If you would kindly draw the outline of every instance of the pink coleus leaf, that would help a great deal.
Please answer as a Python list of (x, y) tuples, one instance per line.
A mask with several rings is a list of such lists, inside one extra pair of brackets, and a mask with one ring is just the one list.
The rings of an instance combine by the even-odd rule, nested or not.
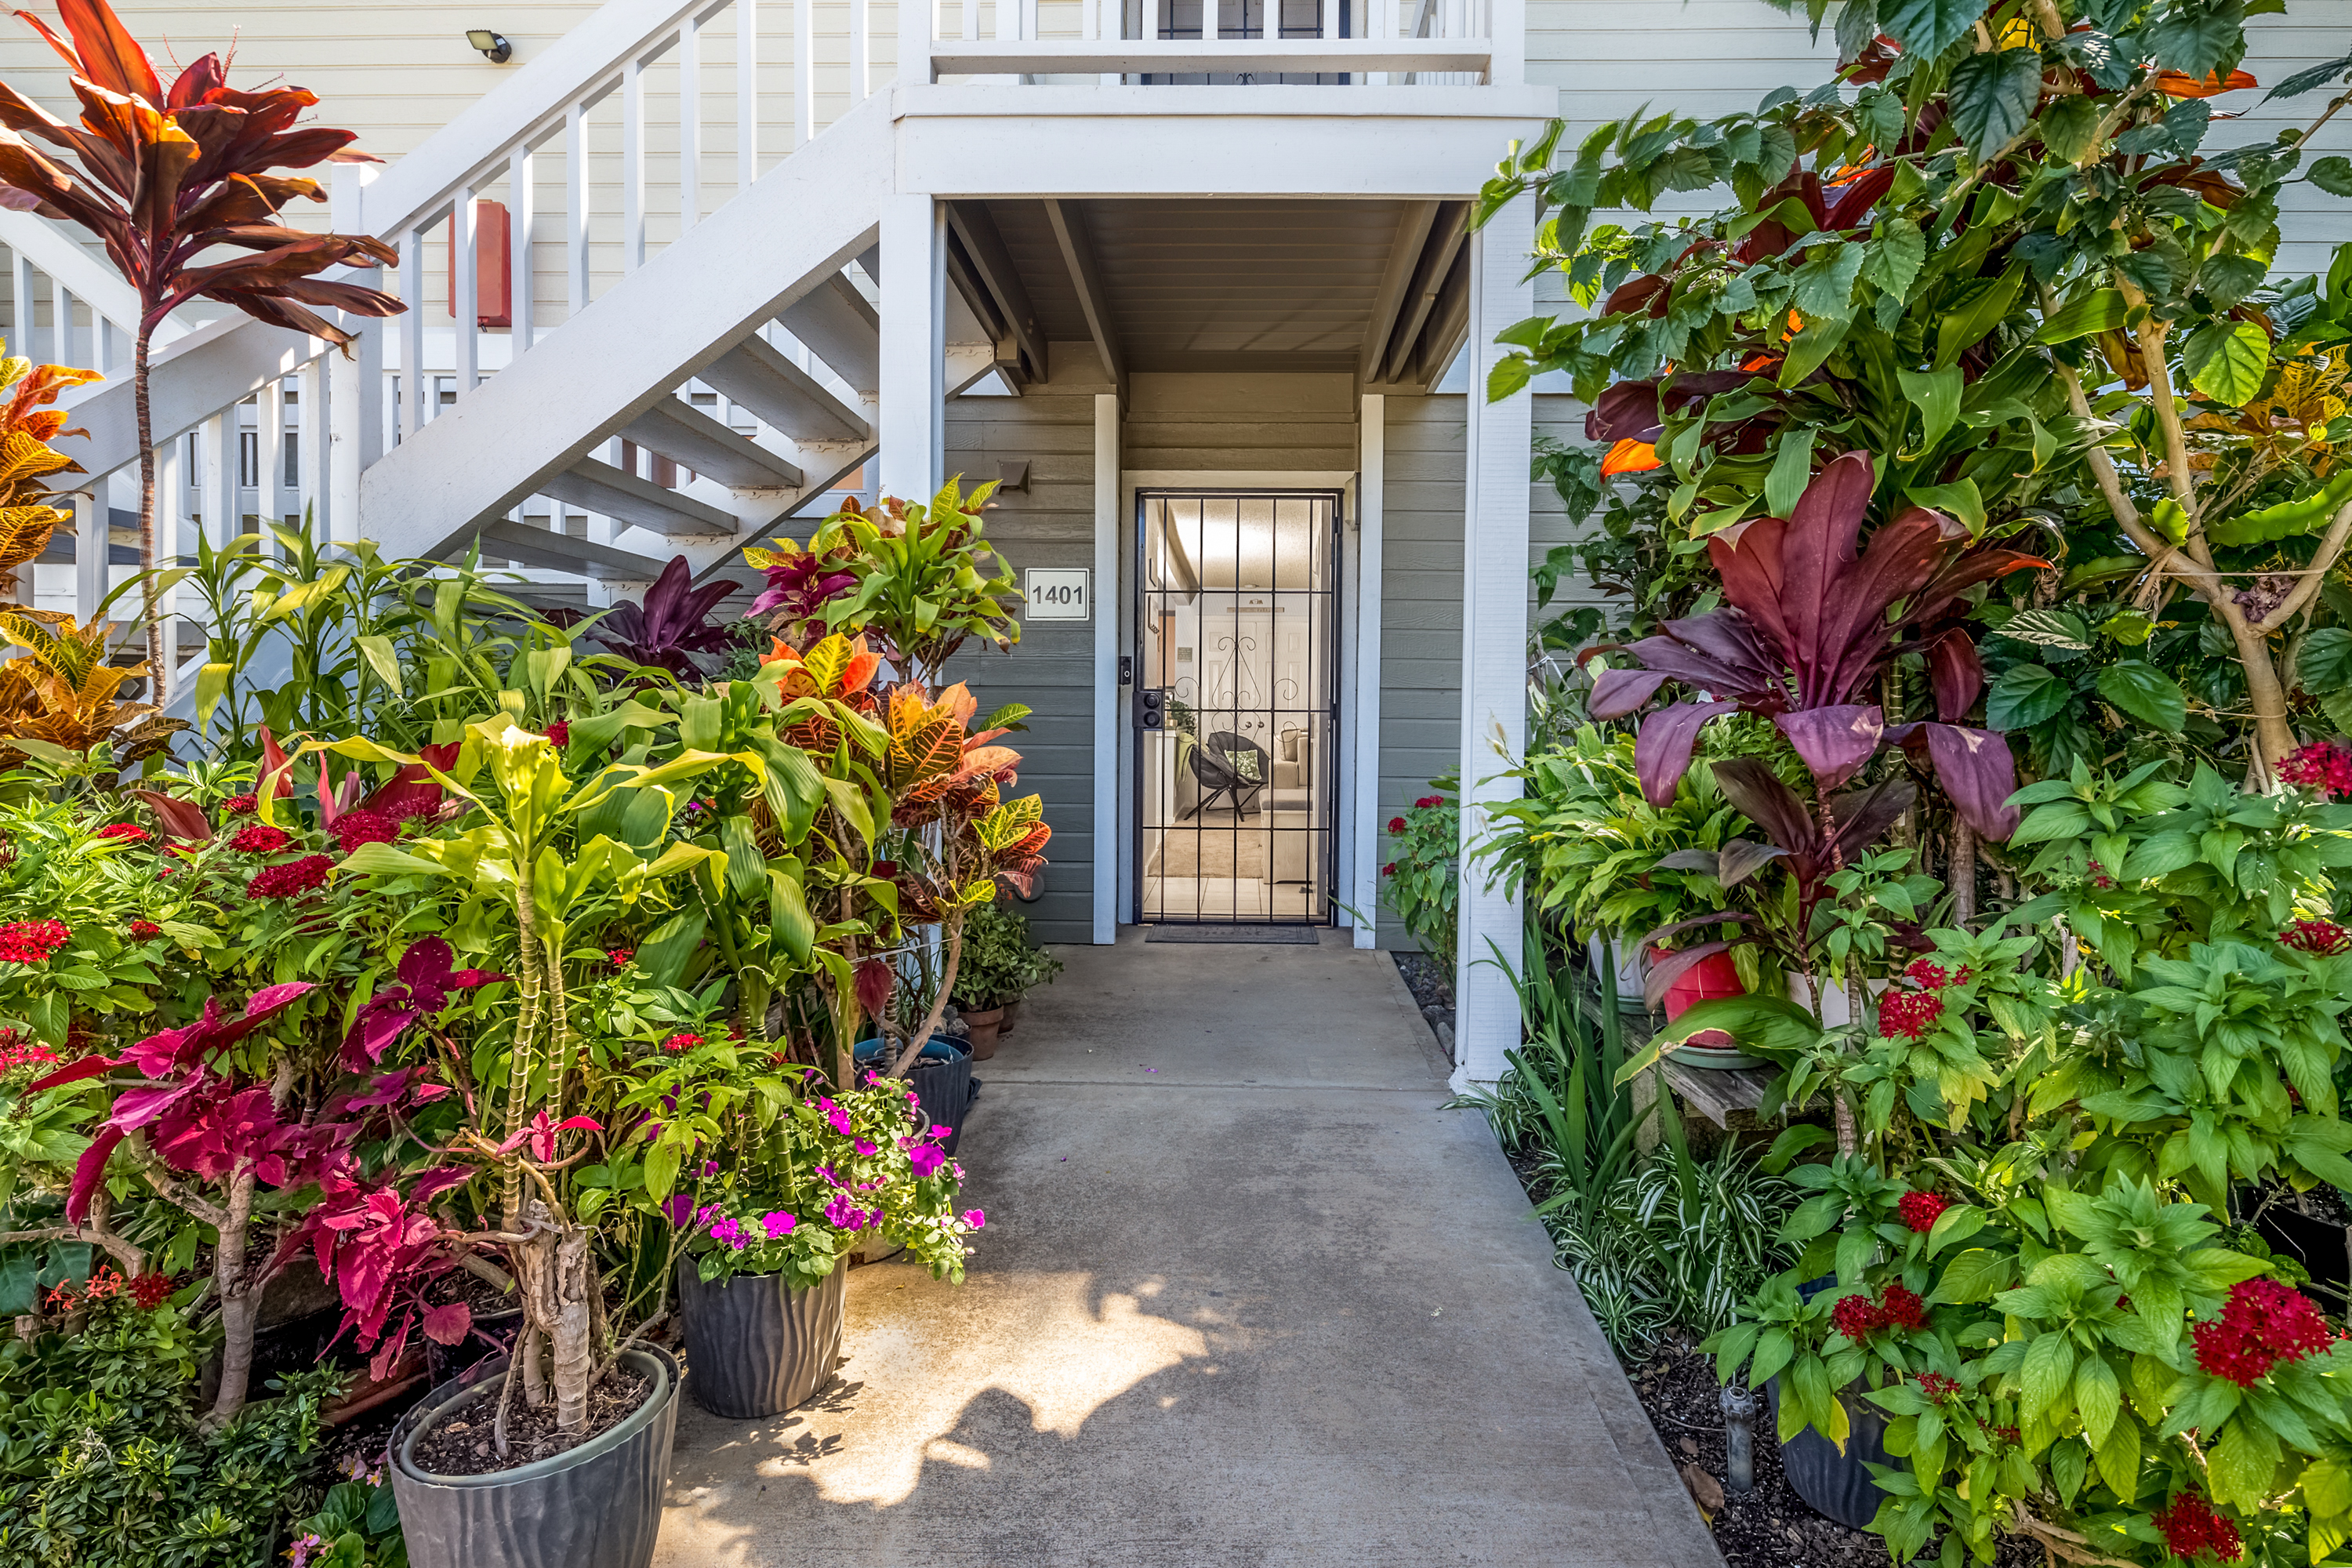
[(78, 1161), (68, 1194), (66, 1214), (70, 1223), (79, 1225), (87, 1218), (92, 1199), (111, 1153), (125, 1139), (127, 1133), (110, 1126), (100, 1129)]
[(426, 1337), (445, 1346), (456, 1346), (466, 1338), (471, 1329), (471, 1313), (469, 1306), (462, 1301), (429, 1307), (424, 1313), (421, 1326)]
[(99, 1076), (112, 1068), (116, 1064), (113, 1059), (100, 1055), (90, 1055), (35, 1080), (26, 1086), (26, 1093), (35, 1093)]

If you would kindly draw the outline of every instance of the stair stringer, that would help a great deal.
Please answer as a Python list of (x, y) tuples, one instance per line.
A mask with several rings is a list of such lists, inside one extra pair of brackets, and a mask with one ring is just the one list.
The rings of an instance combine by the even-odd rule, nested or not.
[(877, 239), (880, 197), (895, 184), (894, 137), (887, 94), (866, 101), (535, 344), (530, 352), (370, 466), (361, 479), (360, 531), (388, 557), (447, 557), (499, 516), (846, 265)]

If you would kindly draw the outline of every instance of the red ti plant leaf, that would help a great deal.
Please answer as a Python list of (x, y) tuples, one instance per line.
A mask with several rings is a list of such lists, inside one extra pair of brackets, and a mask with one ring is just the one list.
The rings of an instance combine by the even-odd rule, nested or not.
[[(1655, 805), (1668, 804), (1692, 754), (1698, 728), (1720, 713), (1738, 710), (1771, 717), (1804, 759), (1824, 796), (1852, 778), (1882, 743), (1883, 715), (1862, 699), (1891, 659), (1916, 650), (1928, 658), (1941, 717), (1961, 717), (1981, 686), (1981, 668), (1958, 618), (1964, 591), (2003, 573), (2047, 563), (2011, 550), (1976, 546), (1964, 528), (1939, 513), (1915, 506), (1863, 538), (1874, 480), (1874, 458), (1860, 451), (1841, 455), (1811, 480), (1788, 519), (1764, 518), (1724, 529), (1708, 540), (1708, 555), (1722, 581), (1727, 608), (1663, 626), (1659, 634), (1623, 647), (1642, 668), (1606, 670), (1596, 679), (1591, 707), (1596, 718), (1635, 712), (1670, 680), (1704, 691), (1712, 701), (1675, 703), (1644, 721), (1635, 759), (1645, 795)], [(2015, 818), (1990, 792), (2014, 772), (2004, 741), (1988, 731), (1956, 731), (1922, 741), (1927, 758), (1971, 826), (1989, 837), (2005, 837)]]

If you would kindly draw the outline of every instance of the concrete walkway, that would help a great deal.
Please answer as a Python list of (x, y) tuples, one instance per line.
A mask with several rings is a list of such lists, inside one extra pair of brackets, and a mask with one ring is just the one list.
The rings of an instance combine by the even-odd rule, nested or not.
[(1719, 1556), (1569, 1277), (1559, 1270), (1514, 1177), (1475, 1113), (1444, 1110), (1445, 1065), (1387, 954), (1350, 950), (1335, 931), (1319, 947), (1152, 944), (1128, 930), (1116, 947), (1063, 950), (1068, 967), (990, 1062), (961, 1150), (971, 1200), (990, 1216), (962, 1289), (934, 1283), (919, 1267), (885, 1263), (851, 1273), (842, 1381), (816, 1405), (767, 1422), (726, 1421), (683, 1404), (658, 1563), (667, 1567), (1120, 1565), (1151, 1568), (1540, 1563), (1614, 1568), (1708, 1568)]

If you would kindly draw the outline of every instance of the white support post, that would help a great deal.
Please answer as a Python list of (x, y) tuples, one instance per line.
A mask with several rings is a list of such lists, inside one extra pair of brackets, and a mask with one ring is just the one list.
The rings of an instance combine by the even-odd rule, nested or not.
[(88, 489), (72, 494), (71, 502), (75, 526), (75, 618), (85, 626), (94, 617), (99, 604), (110, 585), (109, 561), (110, 551), (110, 522), (107, 502), (109, 476), (92, 476)]
[(256, 454), (257, 507), (266, 538), (271, 529), (282, 526), (285, 510), (283, 500), (285, 395), (283, 378), (277, 378), (262, 389), (257, 399)]
[(14, 251), (12, 261), (12, 295), (14, 316), (10, 339), (15, 354), (37, 361), (41, 359), (36, 336), (37, 309), (33, 265), (24, 250)]
[[(1535, 312), (1532, 284), (1518, 276), (1533, 243), (1531, 202), (1524, 196), (1509, 204), (1471, 238), (1465, 487), (1460, 779), (1463, 842), (1478, 842), (1490, 831), (1489, 811), (1517, 795), (1500, 773), (1525, 751), (1530, 489), (1527, 456), (1532, 441), (1532, 395), (1524, 389), (1497, 404), (1485, 401), (1488, 370), (1499, 356), (1496, 334)], [(1520, 900), (1488, 884), (1465, 856), (1461, 870), (1456, 980), (1457, 1085), (1498, 1079), (1519, 1040), (1520, 1016), (1509, 976), (1488, 962), (1490, 942), (1515, 964), (1523, 951)]]
[(535, 174), (532, 150), (520, 145), (509, 155), (509, 199), (510, 213), (509, 263), (509, 365), (529, 351), (534, 340), (535, 290), (532, 231), (535, 219)]
[[(187, 442), (184, 435), (173, 435), (158, 443), (155, 530), (158, 567), (174, 566), (186, 552), (183, 537)], [(178, 644), (176, 619), (179, 585), (174, 582), (157, 595), (156, 616), (163, 627), (161, 639), (165, 654), (162, 668), (150, 672), (155, 697), (150, 700), (167, 708), (177, 691)]]
[(592, 277), (589, 237), (591, 188), (586, 106), (575, 102), (566, 110), (565, 126), (566, 223), (564, 240), (564, 269), (568, 316), (577, 316), (589, 303)]
[(457, 396), (463, 398), (478, 384), (479, 336), (478, 205), (471, 187), (460, 189), (452, 209), (450, 243), (452, 247), (450, 317), (453, 330), (453, 364)]
[(71, 294), (63, 280), (53, 278), (51, 281), (53, 331), (53, 350), (51, 363), (70, 366), (78, 364), (74, 343), (73, 302)]
[(758, 177), (758, 158), (760, 99), (758, 79), (759, 44), (757, 0), (737, 0), (737, 102), (736, 145), (739, 190), (748, 191)]
[(1381, 649), (1385, 442), (1385, 397), (1371, 394), (1360, 398), (1360, 453), (1357, 494), (1357, 567), (1352, 724), (1354, 763), (1350, 901), (1361, 917), (1354, 929), (1354, 946), (1376, 947), (1380, 902), (1378, 837), (1380, 821)]
[(226, 546), (243, 531), (238, 482), (242, 424), (241, 403), (207, 421), (204, 426), (202, 504), (204, 527), (216, 549)]
[(797, 133), (796, 147), (808, 144), (816, 135), (815, 98), (815, 72), (814, 30), (814, 0), (794, 0), (793, 98)]
[(883, 490), (905, 500), (927, 503), (942, 481), (945, 283), (944, 206), (927, 194), (891, 194), (881, 198), (880, 240), (883, 273), (880, 289), (879, 468)]
[(400, 296), (409, 308), (401, 315), (402, 346), (400, 371), (404, 412), (400, 431), (403, 440), (417, 435), (428, 416), (427, 380), (424, 367), (425, 296), (423, 268), (423, 229), (411, 227), (400, 239), (401, 270)]
[(682, 23), (677, 37), (680, 234), (691, 229), (700, 219), (702, 139), (700, 79), (701, 69), (701, 20), (690, 12)]
[(1114, 392), (1095, 395), (1095, 521), (1093, 575), (1094, 654), (1093, 904), (1091, 938), (1096, 944), (1111, 944), (1116, 938), (1118, 864), (1120, 691), (1118, 680), (1120, 622), (1127, 596), (1118, 588), (1123, 531), (1120, 525), (1121, 473), (1119, 396)]
[(1202, 13), (1201, 39), (1204, 43), (1218, 41), (1220, 35), (1220, 0), (1201, 0)]
[(635, 57), (625, 64), (622, 80), (622, 137), (623, 268), (625, 273), (643, 266), (646, 254), (645, 196), (646, 147), (645, 60)]
[[(327, 497), (331, 409), (326, 405), (328, 363), (342, 362), (343, 356), (331, 353), (322, 360), (314, 359), (297, 372), (295, 440), (296, 470), (295, 508), (312, 516), (321, 543), (340, 538), (354, 540), (360, 536), (355, 519), (349, 510), (339, 511)], [(367, 373), (355, 365), (353, 380)], [(356, 470), (351, 478), (356, 486)]]
[(871, 95), (872, 31), (871, 0), (850, 0), (851, 100), (853, 106)]
[(1487, 79), (1491, 85), (1512, 87), (1524, 85), (1526, 78), (1526, 0), (1491, 0), (1485, 12), (1492, 51)]
[[(352, 353), (331, 353), (304, 365), (298, 383), (299, 500), (315, 509), (320, 540), (362, 538), (358, 514), (359, 475), (387, 447), (384, 346), (390, 322), (370, 317), (358, 321), (358, 340)], [(340, 233), (365, 233), (365, 193), (379, 174), (379, 166), (342, 164), (334, 167), (331, 216)], [(413, 294), (403, 294), (410, 304), (403, 330), (421, 329), (422, 301)], [(383, 281), (379, 268), (355, 273), (352, 280), (380, 289)], [(404, 265), (403, 287), (413, 286)]]

